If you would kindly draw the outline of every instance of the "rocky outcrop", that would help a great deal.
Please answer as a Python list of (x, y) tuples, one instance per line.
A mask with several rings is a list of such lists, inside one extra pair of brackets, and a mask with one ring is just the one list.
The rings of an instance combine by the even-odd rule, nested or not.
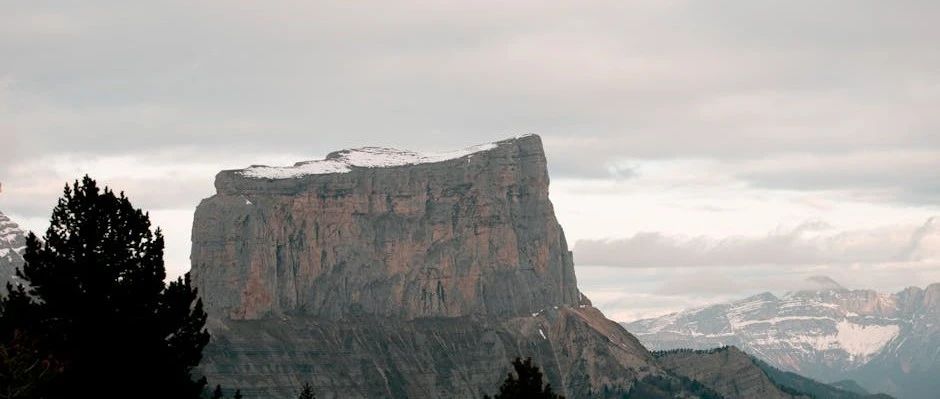
[(538, 136), (527, 136), (452, 153), (425, 155), (377, 147), (335, 152), (324, 160), (299, 163), (287, 168), (260, 166), (221, 172), (216, 179), (217, 194), (203, 201), (196, 211), (193, 230), (192, 273), (210, 314), (213, 337), (201, 368), (212, 384), (241, 388), (247, 397), (292, 397), (303, 382), (311, 382), (320, 398), (466, 398), (495, 392), (515, 356), (530, 356), (543, 368), (552, 386), (570, 398), (603, 397), (603, 392), (626, 392), (636, 380), (651, 375), (669, 376), (654, 364), (651, 355), (619, 325), (606, 319), (577, 289), (572, 258), (548, 197), (549, 181), (544, 153)]
[(23, 254), (26, 243), (26, 234), (20, 227), (0, 211), (0, 293), (6, 293), (6, 282), (16, 282), (15, 270), (24, 264)]
[(901, 327), (898, 337), (890, 342), (864, 365), (847, 373), (845, 377), (854, 380), (870, 391), (885, 392), (902, 399), (934, 398), (940, 390), (940, 351), (940, 294), (940, 283), (934, 283), (923, 289), (912, 287), (892, 296), (895, 300), (896, 310), (892, 313)]
[(756, 365), (778, 386), (791, 392), (800, 392), (814, 399), (890, 399), (894, 398), (886, 394), (872, 394), (852, 380), (844, 380), (827, 384), (790, 372), (780, 370), (758, 359), (751, 357)]
[(503, 319), (485, 317), (425, 318), (406, 320), (366, 316), (335, 320), (306, 316), (269, 320), (229, 320), (214, 331), (213, 341), (207, 349), (201, 369), (213, 384), (240, 388), (246, 397), (296, 398), (297, 388), (308, 382), (313, 386), (318, 398), (472, 398), (494, 393), (509, 370), (509, 361), (518, 356), (531, 356), (545, 372), (553, 387), (571, 398), (584, 398), (611, 386), (627, 391), (635, 378), (658, 372), (644, 348), (631, 336), (591, 307), (580, 308), (561, 307), (548, 309), (534, 316)]
[(784, 392), (758, 367), (748, 355), (734, 347), (726, 347), (707, 351), (680, 350), (657, 354), (657, 360), (661, 366), (678, 375), (686, 377), (699, 382), (721, 394), (725, 399), (750, 399), (754, 398), (779, 399), (810, 398), (803, 395)]
[[(782, 399), (893, 399), (887, 394), (870, 394), (852, 381), (842, 381), (840, 387), (819, 382), (791, 372), (782, 371), (743, 352), (735, 347), (722, 347), (706, 350), (698, 350), (684, 349), (654, 352), (658, 364), (675, 375), (686, 378), (701, 384), (727, 399), (771, 398)], [(843, 389), (846, 385), (853, 390)]]

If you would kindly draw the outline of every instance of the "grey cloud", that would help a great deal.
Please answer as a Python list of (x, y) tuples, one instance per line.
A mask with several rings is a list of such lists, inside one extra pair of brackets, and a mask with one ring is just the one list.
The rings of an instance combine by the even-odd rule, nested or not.
[(820, 271), (809, 267), (800, 267), (782, 270), (772, 266), (765, 266), (752, 269), (743, 274), (739, 268), (733, 267), (709, 267), (705, 269), (699, 269), (685, 273), (678, 273), (666, 279), (654, 292), (659, 295), (698, 296), (708, 297), (725, 296), (741, 297), (762, 292), (771, 292), (778, 293), (808, 289), (819, 289), (822, 285), (812, 279), (831, 279), (830, 277), (817, 275)]
[(936, 150), (888, 150), (833, 155), (803, 154), (784, 156), (773, 159), (728, 165), (729, 170), (754, 186), (765, 188), (801, 190), (843, 190), (849, 195), (864, 201), (890, 201), (937, 206), (940, 202), (940, 174), (936, 173), (940, 165), (940, 151)]
[[(390, 144), (419, 149), (459, 147), (526, 131), (543, 134), (555, 162), (553, 173), (569, 176), (608, 176), (610, 165), (624, 159), (701, 157), (758, 158), (789, 152), (840, 152), (879, 148), (937, 148), (935, 115), (940, 57), (931, 38), (940, 34), (931, 18), (937, 6), (928, 2), (831, 2), (810, 7), (780, 1), (758, 6), (747, 2), (604, 2), (574, 7), (527, 2), (500, 5), (478, 3), (406, 5), (290, 2), (277, 5), (240, 2), (225, 5), (170, 1), (144, 5), (105, 1), (98, 7), (28, 2), (10, 7), (0, 21), (0, 52), (11, 55), (0, 69), (4, 89), (0, 90), (0, 138), (15, 143), (16, 152), (0, 161), (1, 165), (53, 152), (121, 154), (143, 147), (187, 147), (316, 152), (366, 144)], [(584, 141), (580, 146), (554, 145), (558, 142)]]
[(730, 237), (719, 239), (704, 237), (683, 238), (652, 232), (639, 233), (627, 239), (611, 240), (579, 240), (574, 247), (575, 259), (578, 264), (616, 266), (637, 268), (682, 267), (790, 265), (873, 264), (916, 261), (940, 257), (940, 231), (933, 217), (921, 226), (888, 227), (877, 229), (834, 232), (829, 232), (826, 224), (819, 222), (809, 222), (792, 229), (771, 232), (765, 236), (753, 237)]
[(767, 291), (778, 294), (801, 289), (819, 288), (817, 284), (806, 281), (810, 277), (824, 275), (832, 278), (843, 286), (850, 289), (872, 289), (882, 292), (896, 292), (912, 285), (923, 287), (932, 282), (940, 281), (937, 259), (931, 261), (890, 265), (861, 265), (849, 267), (842, 265), (823, 266), (815, 265), (803, 265), (784, 268), (771, 265), (742, 268), (733, 266), (718, 266), (658, 269), (654, 268), (642, 269), (578, 265), (579, 284), (586, 295), (610, 317), (615, 320), (626, 321), (656, 316), (694, 307), (717, 303), (724, 303)]

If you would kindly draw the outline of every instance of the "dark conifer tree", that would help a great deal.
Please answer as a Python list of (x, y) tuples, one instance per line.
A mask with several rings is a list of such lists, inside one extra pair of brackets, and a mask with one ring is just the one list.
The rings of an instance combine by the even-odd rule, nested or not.
[(313, 392), (312, 387), (309, 383), (305, 383), (300, 394), (299, 393), (298, 399), (315, 399), (315, 396)]
[(133, 206), (123, 193), (118, 195), (106, 188), (102, 190), (87, 176), (65, 189), (52, 214), (50, 226), (41, 240), (31, 233), (27, 239), (24, 267), (16, 273), (26, 286), (11, 287), (10, 294), (0, 301), (0, 338), (8, 338), (21, 331), (36, 339), (44, 355), (55, 359), (63, 365), (47, 398), (125, 398), (129, 395), (139, 398), (198, 398), (204, 390), (205, 379), (194, 381), (191, 372), (201, 359), (201, 353), (209, 338), (205, 328), (206, 314), (188, 275), (166, 284), (163, 259), (164, 241), (160, 230), (152, 231), (148, 215)]
[(233, 399), (242, 399), (243, 397), (240, 391), (240, 389), (237, 389), (233, 397)]
[[(510, 372), (500, 388), (499, 393), (491, 399), (564, 399), (564, 397), (553, 393), (550, 384), (543, 385), (542, 379), (543, 375), (539, 368), (533, 364), (531, 358), (528, 358), (524, 361), (517, 357), (512, 363), (515, 373)], [(490, 399), (490, 396), (484, 396), (485, 399)]]

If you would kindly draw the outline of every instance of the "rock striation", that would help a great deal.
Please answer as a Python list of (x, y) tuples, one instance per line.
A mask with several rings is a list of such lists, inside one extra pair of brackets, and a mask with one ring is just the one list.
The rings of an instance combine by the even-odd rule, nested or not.
[[(335, 319), (356, 313), (407, 319), (434, 316), (450, 317), (471, 315), (520, 316), (553, 306), (576, 306), (582, 303), (565, 238), (549, 200), (546, 161), (538, 136), (530, 136), (498, 143), (479, 152), (458, 153), (458, 158), (433, 158), (436, 162), (398, 164), (394, 162), (410, 153), (384, 149), (349, 150), (330, 154), (326, 161), (301, 163), (292, 168), (255, 167), (221, 172), (216, 178), (217, 195), (202, 201), (196, 211), (193, 232), (192, 271), (201, 288), (208, 310), (232, 319), (256, 319), (285, 314), (307, 314)], [(365, 167), (354, 163), (365, 151), (374, 156)], [(344, 169), (322, 164), (340, 164)]]
[(570, 398), (603, 397), (603, 392), (625, 392), (637, 380), (654, 374), (668, 377), (642, 345), (619, 325), (605, 318), (577, 289), (572, 257), (549, 200), (549, 179), (540, 137), (531, 135), (444, 154), (422, 154), (383, 148), (367, 148), (334, 152), (324, 159), (283, 167), (256, 166), (217, 174), (215, 195), (202, 201), (196, 210), (193, 229), (192, 273), (209, 313), (213, 338), (200, 369), (213, 384), (240, 388), (247, 397), (295, 398), (298, 387), (309, 381), (321, 398), (463, 398), (494, 394), (515, 356), (530, 356), (543, 368), (552, 386)]

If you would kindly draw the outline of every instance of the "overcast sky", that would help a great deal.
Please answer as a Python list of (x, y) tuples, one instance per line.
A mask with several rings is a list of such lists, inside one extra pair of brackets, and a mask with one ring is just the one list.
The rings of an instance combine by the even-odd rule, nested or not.
[(890, 290), (940, 281), (940, 222), (928, 218), (940, 215), (940, 28), (937, 1), (709, 1), (513, 2), (276, 2), (237, 1), (73, 2), (0, 0), (0, 180), (0, 209), (31, 229), (41, 229), (65, 181), (87, 173), (126, 193), (167, 231), (168, 268), (174, 275), (188, 270), (189, 229), (195, 204), (213, 193), (212, 179), (217, 170), (257, 164), (284, 164), (318, 158), (335, 149), (378, 144), (417, 150), (454, 149), (525, 133), (541, 134), (549, 157), (553, 202), (574, 249), (581, 287), (610, 316), (624, 321), (762, 291), (795, 289), (807, 275), (828, 274), (848, 287)]

